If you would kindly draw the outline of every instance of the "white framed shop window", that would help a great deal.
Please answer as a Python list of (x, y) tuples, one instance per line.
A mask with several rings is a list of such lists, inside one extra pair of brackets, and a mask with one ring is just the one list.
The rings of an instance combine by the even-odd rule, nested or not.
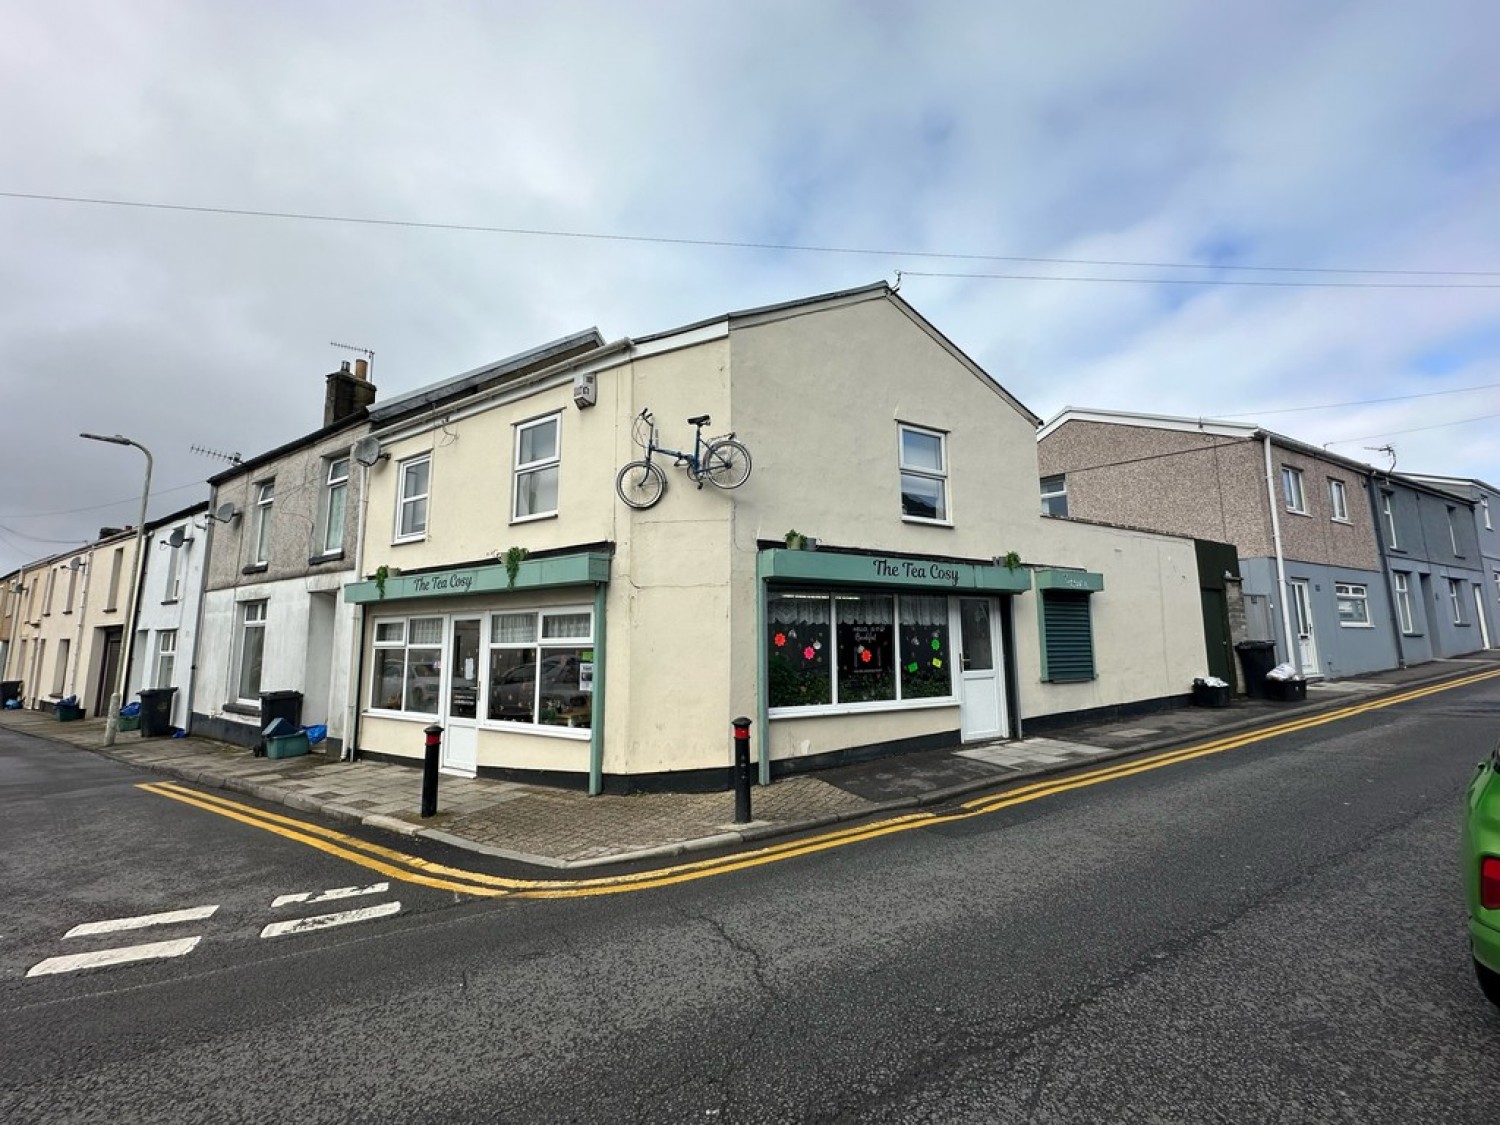
[(371, 710), (412, 716), (431, 717), (439, 715), (442, 689), (442, 662), (446, 618), (439, 615), (424, 615), (407, 618), (377, 618), (374, 623), (373, 654), (369, 706)]
[(491, 613), (486, 622), (487, 671), (485, 694), (484, 723), (508, 727), (520, 726), (543, 732), (587, 737), (592, 724), (595, 658), (593, 610), (586, 605), (508, 610)]
[(946, 596), (772, 589), (767, 592), (767, 666), (765, 670), (770, 717), (948, 706), (958, 703), (954, 686), (948, 604)]

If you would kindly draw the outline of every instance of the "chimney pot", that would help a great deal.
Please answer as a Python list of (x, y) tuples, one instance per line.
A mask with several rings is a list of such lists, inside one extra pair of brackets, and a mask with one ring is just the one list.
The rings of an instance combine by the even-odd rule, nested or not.
[(368, 361), (362, 357), (354, 361), (354, 375), (359, 379), (364, 380), (368, 378)]
[(345, 360), (341, 362), (341, 366), (340, 368), (341, 372), (348, 373), (350, 370), (350, 361)]

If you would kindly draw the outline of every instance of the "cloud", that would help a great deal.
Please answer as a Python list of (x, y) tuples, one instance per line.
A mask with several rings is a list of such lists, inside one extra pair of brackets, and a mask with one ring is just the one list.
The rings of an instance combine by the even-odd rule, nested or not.
[[(223, 464), (190, 452), (191, 444), (250, 454), (317, 427), (333, 340), (375, 349), (379, 391), (386, 397), (591, 324), (615, 338), (906, 272), (902, 294), (1040, 415), (1070, 404), (1203, 414), (1349, 402), (1500, 381), (1491, 331), (1496, 289), (1356, 290), (919, 277), (918, 272), (1110, 277), (1230, 277), (1153, 269), (917, 257), (909, 251), (1122, 261), (1409, 270), (1500, 269), (1500, 84), (1491, 57), (1500, 11), (1488, 2), (1078, 6), (1034, 3), (368, 3), (269, 3), (243, 7), (144, 0), (129, 7), (67, 2), (7, 6), (0, 50), (0, 190), (563, 231), (889, 249), (873, 255), (796, 253), (217, 216), (0, 199), (0, 384), (8, 490), (0, 509), (0, 570), (133, 517), (137, 467), (127, 451), (79, 442), (79, 429), (127, 432), (157, 452), (161, 514), (204, 493), (192, 487)], [(1316, 444), (1500, 413), (1484, 392), (1268, 417), (1267, 424)], [(1402, 467), (1500, 479), (1490, 423), (1395, 436)], [(1378, 275), (1235, 274), (1265, 280), (1382, 280)]]

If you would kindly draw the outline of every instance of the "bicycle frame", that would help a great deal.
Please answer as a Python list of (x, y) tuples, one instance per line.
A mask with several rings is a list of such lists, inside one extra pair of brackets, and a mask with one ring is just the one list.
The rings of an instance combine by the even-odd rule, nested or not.
[(696, 478), (701, 470), (702, 462), (701, 458), (703, 450), (711, 443), (704, 440), (701, 433), (704, 423), (700, 423), (695, 426), (694, 452), (689, 452), (656, 444), (656, 426), (652, 417), (646, 416), (650, 431), (644, 459), (650, 464), (653, 453), (658, 452), (674, 456), (674, 466), (686, 466), (690, 476)]

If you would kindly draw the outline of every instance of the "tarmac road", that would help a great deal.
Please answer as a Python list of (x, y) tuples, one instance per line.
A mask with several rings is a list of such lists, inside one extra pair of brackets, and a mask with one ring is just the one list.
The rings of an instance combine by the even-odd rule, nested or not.
[[(677, 885), (585, 899), (476, 898), (396, 881), (385, 892), (271, 907), (277, 896), (373, 886), (372, 872), (297, 843), (136, 789), (143, 777), (91, 755), (13, 736), (0, 740), (0, 837), (5, 863), (0, 949), (0, 1120), (39, 1121), (1097, 1122), (1312, 1121), (1491, 1123), (1500, 1118), (1500, 1020), (1472, 983), (1456, 859), (1460, 797), (1474, 764), (1500, 733), (1500, 683), (1455, 689), (1304, 732), (1004, 808)], [(182, 955), (112, 967), (25, 974), (80, 947), (201, 938)], [(63, 939), (78, 922), (213, 905), (203, 919)], [(273, 921), (400, 900), (401, 910), (325, 929), (260, 936)]]

